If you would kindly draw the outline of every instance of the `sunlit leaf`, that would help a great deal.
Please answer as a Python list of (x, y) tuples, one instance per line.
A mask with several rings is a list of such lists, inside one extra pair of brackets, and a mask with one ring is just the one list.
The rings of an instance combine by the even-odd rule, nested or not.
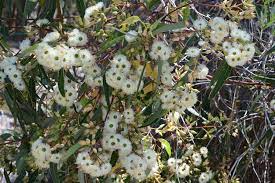
[(62, 158), (63, 163), (64, 162), (71, 156), (79, 149), (81, 148), (81, 145), (78, 143), (75, 144), (68, 149)]
[(166, 151), (169, 157), (170, 157), (172, 152), (171, 149), (170, 143), (166, 140), (161, 138), (161, 139), (158, 140), (161, 142), (161, 143), (163, 147), (163, 149), (164, 147)]

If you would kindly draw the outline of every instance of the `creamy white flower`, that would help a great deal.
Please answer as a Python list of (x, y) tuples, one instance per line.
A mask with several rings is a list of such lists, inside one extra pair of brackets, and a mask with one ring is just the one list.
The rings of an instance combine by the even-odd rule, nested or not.
[(172, 51), (172, 48), (171, 48), (164, 43), (165, 42), (155, 40), (152, 45), (151, 50), (149, 54), (152, 59), (157, 60), (161, 60), (165, 61), (169, 59), (171, 55)]
[(129, 109), (125, 109), (123, 113), (124, 119), (125, 119), (125, 123), (129, 124), (133, 123), (134, 119), (134, 110), (131, 108), (127, 108)]
[(224, 32), (220, 31), (211, 31), (210, 36), (210, 41), (215, 44), (219, 44), (223, 41), (226, 36), (226, 34)]
[(67, 43), (71, 46), (83, 46), (87, 44), (88, 40), (88, 39), (87, 35), (83, 32), (82, 32), (77, 29), (73, 29), (73, 31), (69, 33), (68, 34), (68, 39)]
[(31, 43), (31, 42), (28, 38), (24, 40), (20, 43), (19, 48), (22, 52), (23, 51), (30, 47)]
[(50, 162), (57, 163), (59, 163), (61, 159), (61, 156), (63, 156), (59, 153), (54, 153), (56, 154), (52, 154), (50, 158)]
[(270, 101), (270, 108), (274, 110), (275, 110), (275, 99), (274, 99)]
[(178, 168), (178, 175), (180, 178), (184, 178), (190, 175), (190, 166), (188, 164), (185, 163), (181, 164)]
[(209, 175), (207, 174), (209, 173), (204, 172), (200, 174), (202, 175), (199, 176), (199, 180), (198, 178), (199, 183), (207, 183), (210, 179)]
[(39, 19), (36, 21), (36, 25), (38, 25), (40, 27), (49, 23), (49, 20), (47, 19)]
[(194, 152), (192, 156), (193, 164), (196, 166), (200, 166), (202, 162), (202, 159), (200, 154), (196, 152), (195, 153)]
[(205, 79), (208, 74), (209, 70), (206, 65), (202, 64), (199, 64), (196, 68), (195, 72), (196, 76), (196, 78), (201, 79)]
[(207, 21), (205, 19), (201, 18), (196, 20), (193, 22), (194, 29), (195, 28), (197, 30), (202, 30), (206, 28), (207, 26)]
[(208, 153), (208, 151), (207, 147), (201, 147), (200, 150), (200, 152), (203, 156), (204, 157), (206, 158)]
[(198, 57), (200, 54), (200, 49), (196, 47), (191, 47), (187, 49), (185, 54), (190, 57)]
[(228, 52), (230, 48), (231, 49), (232, 48), (232, 44), (230, 42), (226, 41), (224, 42), (223, 42), (222, 46), (224, 51)]
[(42, 41), (45, 42), (52, 42), (57, 41), (60, 37), (60, 33), (56, 31), (52, 32), (51, 32), (46, 35), (43, 39)]
[(125, 37), (126, 41), (130, 43), (130, 42), (134, 42), (137, 38), (138, 36), (138, 32), (134, 31), (136, 30), (130, 30), (132, 31), (128, 31), (125, 35)]

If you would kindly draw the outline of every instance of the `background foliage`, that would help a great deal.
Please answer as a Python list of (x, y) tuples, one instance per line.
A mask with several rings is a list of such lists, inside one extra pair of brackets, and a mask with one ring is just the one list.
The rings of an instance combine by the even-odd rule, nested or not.
[[(164, 33), (182, 39), (181, 44), (186, 46), (195, 44), (195, 37), (187, 37), (189, 31), (180, 36), (170, 31), (189, 24), (189, 19), (195, 19), (198, 14), (218, 16), (224, 14), (228, 17), (238, 21), (252, 34), (258, 49), (254, 61), (244, 67), (231, 70), (228, 66), (217, 62), (211, 64), (208, 80), (204, 82), (195, 82), (196, 89), (200, 91), (199, 98), (201, 102), (197, 108), (197, 112), (191, 111), (185, 121), (192, 133), (193, 139), (196, 143), (207, 145), (210, 152), (210, 162), (211, 166), (224, 172), (220, 176), (220, 182), (229, 182), (237, 177), (242, 182), (271, 182), (275, 180), (274, 129), (274, 110), (270, 109), (269, 103), (274, 97), (275, 75), (274, 52), (275, 48), (274, 41), (275, 6), (273, 0), (251, 1), (177, 1), (177, 7), (167, 5), (169, 16), (159, 4), (169, 2), (152, 0), (141, 2), (136, 1), (104, 0), (104, 4), (118, 7), (117, 11), (121, 12), (120, 30), (140, 20), (148, 20), (152, 29), (152, 34)], [(0, 136), (1, 157), (0, 164), (4, 169), (4, 176), (9, 183), (9, 174), (17, 172), (16, 182), (21, 182), (28, 172), (28, 182), (46, 180), (50, 182), (69, 182), (77, 181), (84, 182), (85, 176), (71, 174), (72, 167), (68, 167), (58, 171), (56, 166), (52, 165), (48, 171), (42, 173), (28, 167), (28, 154), (30, 147), (29, 142), (39, 137), (41, 131), (49, 128), (52, 141), (59, 139), (62, 143), (70, 144), (70, 148), (66, 152), (64, 159), (70, 159), (81, 146), (78, 141), (83, 140), (81, 124), (85, 123), (90, 111), (76, 113), (73, 120), (79, 124), (79, 130), (75, 131), (69, 127), (74, 121), (64, 121), (60, 124), (60, 115), (66, 115), (66, 109), (53, 108), (58, 114), (49, 118), (41, 108), (45, 95), (39, 96), (36, 87), (40, 84), (50, 88), (53, 87), (53, 80), (57, 81), (60, 91), (64, 90), (64, 76), (74, 79), (76, 75), (67, 71), (62, 70), (57, 73), (47, 74), (41, 65), (35, 64), (26, 75), (27, 95), (23, 94), (8, 84), (1, 86), (1, 96), (6, 102), (15, 120), (16, 125), (21, 131), (10, 133), (5, 133)], [(60, 30), (72, 27), (71, 22), (77, 20), (80, 24), (86, 8), (97, 1), (67, 0), (63, 2), (54, 0), (0, 0), (0, 43), (2, 56), (16, 54), (20, 57), (22, 65), (35, 62), (35, 57), (26, 53), (35, 49), (35, 45), (25, 52), (17, 54), (12, 47), (18, 47), (17, 43), (33, 33), (28, 31), (28, 25), (35, 25), (38, 19), (47, 18), (50, 22), (50, 26)], [(159, 111), (157, 101), (152, 101), (151, 105), (148, 105), (142, 126), (158, 127), (166, 114)], [(101, 53), (106, 52), (102, 56), (102, 62), (106, 62), (109, 54), (122, 44), (123, 35), (118, 31), (106, 38), (104, 42), (99, 45)], [(158, 143), (163, 144), (162, 156), (169, 156), (178, 149), (173, 144), (173, 131), (165, 131)], [(170, 15), (177, 11), (181, 11), (184, 16), (181, 20), (173, 19)], [(89, 103), (96, 107), (96, 100), (83, 98), (82, 103)], [(108, 99), (110, 87), (105, 84), (103, 88), (104, 94)], [(39, 28), (37, 34), (44, 35), (50, 30)], [(81, 89), (81, 93), (87, 93), (89, 89), (84, 83)], [(100, 109), (93, 115), (93, 121), (99, 119)], [(146, 97), (150, 98), (150, 87)], [(64, 140), (64, 136), (72, 138)], [(132, 18), (125, 19), (124, 15)], [(207, 119), (206, 123), (203, 119)]]

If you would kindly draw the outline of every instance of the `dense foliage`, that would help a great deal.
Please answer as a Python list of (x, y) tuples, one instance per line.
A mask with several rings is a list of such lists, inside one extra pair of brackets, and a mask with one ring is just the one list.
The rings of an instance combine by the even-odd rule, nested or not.
[(0, 74), (2, 109), (10, 112), (14, 119), (15, 127), (0, 134), (0, 166), (3, 170), (0, 174), (6, 182), (187, 182), (272, 182), (272, 173), (274, 157), (274, 122), (275, 110), (274, 87), (275, 83), (274, 66), (274, 37), (275, 7), (271, 0), (256, 2), (245, 0), (241, 2), (230, 1), (133, 1), (107, 0), (103, 1), (81, 0), (70, 1), (54, 0), (26, 0), (22, 1), (4, 0), (0, 2), (0, 43), (1, 49)]

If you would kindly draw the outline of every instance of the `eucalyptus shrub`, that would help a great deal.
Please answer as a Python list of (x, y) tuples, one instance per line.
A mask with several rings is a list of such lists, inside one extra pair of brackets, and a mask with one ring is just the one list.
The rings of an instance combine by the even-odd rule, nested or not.
[[(238, 124), (227, 126), (233, 119), (232, 114), (221, 111), (212, 110), (217, 94), (226, 82), (235, 82), (227, 78), (253, 63), (257, 48), (252, 34), (246, 30), (241, 21), (253, 18), (255, 9), (253, 4), (248, 2), (238, 11), (228, 7), (232, 2), (217, 4), (208, 4), (208, 6), (219, 7), (223, 12), (205, 16), (195, 8), (201, 2), (156, 2), (152, 1), (140, 2), (108, 1), (98, 2), (77, 0), (76, 7), (80, 16), (69, 15), (65, 13), (66, 2), (44, 1), (37, 2), (26, 0), (25, 7), (38, 9), (53, 5), (55, 11), (45, 10), (47, 16), (35, 17), (32, 23), (25, 24), (26, 37), (18, 43), (18, 52), (2, 44), (3, 53), (0, 65), (0, 81), (2, 85), (3, 97), (14, 118), (17, 128), (13, 131), (1, 135), (2, 155), (0, 164), (3, 169), (3, 175), (8, 182), (12, 172), (16, 174), (17, 182), (34, 182), (38, 181), (53, 182), (195, 182), (203, 183), (210, 182), (227, 182), (230, 174), (230, 182), (239, 182), (238, 177), (222, 166), (215, 165), (215, 153), (211, 143), (214, 138), (235, 138), (239, 137)], [(27, 10), (27, 17), (32, 17), (31, 10)], [(271, 128), (266, 131), (270, 139)], [(270, 105), (274, 109), (274, 99)], [(69, 12), (75, 14), (73, 7)], [(266, 83), (267, 90), (271, 84)]]

